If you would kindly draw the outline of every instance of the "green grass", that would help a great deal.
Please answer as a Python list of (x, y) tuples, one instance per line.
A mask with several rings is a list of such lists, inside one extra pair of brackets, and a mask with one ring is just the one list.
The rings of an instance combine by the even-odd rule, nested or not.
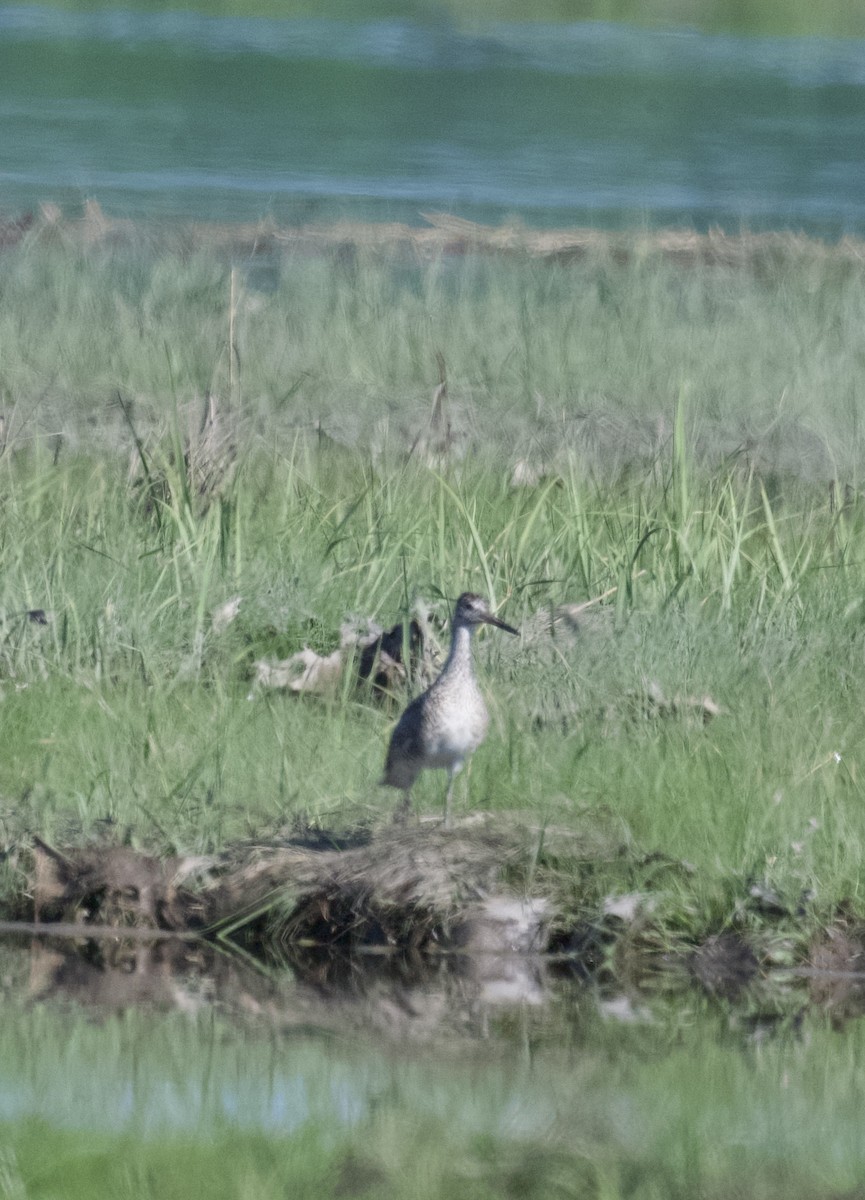
[[(394, 467), (429, 415), (438, 351), (444, 355), (450, 387), (448, 410), (460, 452), (578, 465), (608, 477), (629, 466), (650, 464), (667, 450), (678, 411), (695, 457), (717, 463), (738, 453), (761, 466), (828, 482), (835, 475), (856, 486), (863, 441), (857, 391), (861, 365), (857, 336), (865, 315), (865, 280), (855, 261), (790, 254), (755, 261), (754, 268), (679, 268), (652, 254), (622, 266), (601, 254), (572, 266), (478, 255), (417, 264), (410, 255), (372, 256), (360, 251), (352, 263), (327, 254), (238, 261), (232, 382), (245, 441), (287, 454), (293, 432), (318, 428), (350, 450), (353, 472), (364, 469), (359, 448)], [(6, 255), (0, 289), (0, 396), (20, 439), (65, 434), (59, 454), (83, 443), (131, 444), (119, 392), (144, 436), (156, 423), (167, 428), (173, 402), (182, 406), (214, 387), (224, 398), (228, 386), (229, 264), (214, 256), (33, 244)]]
[[(857, 466), (863, 450), (857, 405), (865, 278), (840, 260), (782, 258), (757, 270), (679, 269), (652, 257), (619, 265), (600, 257), (572, 267), (470, 258), (426, 264), (363, 256), (353, 265), (289, 256), (272, 264), (269, 290), (239, 289), (231, 388), (228, 377), (228, 267), (215, 257), (27, 245), (5, 257), (0, 293), (0, 378), (10, 438), (0, 461), (0, 682), (4, 753), (0, 762), (0, 829), (8, 842), (30, 829), (56, 841), (88, 836), (108, 822), (140, 844), (199, 851), (306, 816), (328, 824), (386, 814), (393, 800), (376, 787), (393, 714), (346, 688), (329, 702), (249, 692), (253, 662), (303, 647), (330, 652), (349, 613), (395, 622), (413, 602), (475, 589), (491, 595), (510, 621), (607, 593), (574, 645), (482, 636), (478, 651), (494, 714), (491, 734), (458, 793), (457, 809), (519, 810), (543, 822), (609, 827), (637, 856), (660, 852), (697, 868), (690, 878), (663, 882), (664, 901), (695, 929), (735, 919), (750, 879), (766, 879), (792, 902), (807, 892), (823, 918), (843, 899), (861, 909), (865, 545)], [(208, 501), (198, 496), (177, 451), (208, 387), (217, 391), (238, 457), (237, 470)], [(427, 432), (437, 349), (447, 362), (453, 453), (431, 459), (419, 438)], [(646, 718), (645, 694), (656, 686), (667, 699), (710, 696), (724, 711), (705, 729), (686, 712)], [(134, 428), (157, 491), (128, 479)], [(536, 486), (511, 488), (511, 466), (525, 458), (548, 471)], [(238, 620), (217, 634), (210, 614), (234, 595), (242, 598)], [(420, 809), (438, 810), (442, 781), (434, 775), (417, 788)], [(52, 614), (44, 627), (20, 615), (38, 607)]]

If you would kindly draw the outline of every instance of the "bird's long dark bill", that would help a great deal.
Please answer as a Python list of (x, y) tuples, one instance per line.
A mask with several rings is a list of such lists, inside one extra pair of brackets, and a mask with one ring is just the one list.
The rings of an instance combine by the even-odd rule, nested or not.
[(483, 617), (484, 622), (500, 628), (513, 635), (519, 636), (519, 631), (515, 628), (496, 617), (490, 614)]

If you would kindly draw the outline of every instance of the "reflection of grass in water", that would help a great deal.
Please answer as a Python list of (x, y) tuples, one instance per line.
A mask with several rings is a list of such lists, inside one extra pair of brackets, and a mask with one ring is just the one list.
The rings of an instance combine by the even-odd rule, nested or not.
[(367, 1046), (355, 1035), (344, 1042), (273, 1038), (187, 1018), (124, 1018), (97, 1027), (39, 1010), (4, 1020), (0, 1077), (18, 1115), (3, 1122), (0, 1179), (9, 1196), (257, 1197), (361, 1195), (399, 1197), (580, 1195), (641, 1198), (707, 1195), (775, 1198), (838, 1195), (853, 1187), (865, 1168), (860, 1130), (861, 1030), (852, 1025), (843, 1037), (814, 1022), (802, 1038), (787, 1034), (753, 1045), (730, 1036), (726, 1014), (691, 1013), (679, 1023), (629, 1026), (598, 1021), (590, 1003), (569, 1006), (559, 1029), (525, 1027), (521, 1053), (512, 1042), (487, 1041), (482, 1049), (425, 1051)]

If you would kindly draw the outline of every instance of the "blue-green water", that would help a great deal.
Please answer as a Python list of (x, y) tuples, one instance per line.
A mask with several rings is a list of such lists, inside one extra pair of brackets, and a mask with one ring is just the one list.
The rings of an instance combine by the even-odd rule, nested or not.
[(0, 211), (14, 214), (51, 199), (70, 211), (92, 196), (114, 215), (253, 220), (269, 213), (281, 221), (350, 217), (415, 219), (428, 208), (493, 222), (515, 213), (531, 224), (669, 225), (794, 228), (830, 235), (865, 232), (865, 41), (829, 39), (763, 38), (640, 29), (596, 22), (566, 25), (494, 24), (465, 31), (442, 20), (278, 20), (110, 10), (85, 14), (5, 5), (0, 11)]

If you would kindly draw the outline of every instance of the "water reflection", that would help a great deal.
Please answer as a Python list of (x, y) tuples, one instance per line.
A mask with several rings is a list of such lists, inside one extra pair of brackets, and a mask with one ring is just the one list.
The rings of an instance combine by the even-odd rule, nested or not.
[(162, 938), (151, 940), (6, 937), (0, 941), (0, 968), (5, 996), (26, 1004), (47, 1003), (104, 1017), (136, 1010), (194, 1015), (210, 1013), (284, 1032), (302, 1030), (346, 1036), (354, 1032), (395, 1043), (468, 1043), (500, 1034), (508, 1038), (520, 1023), (579, 1044), (597, 1024), (668, 1025), (691, 1020), (695, 1011), (713, 1012), (738, 1040), (760, 1040), (798, 1025), (806, 1013), (824, 1013), (837, 1029), (865, 1014), (865, 976), (842, 966), (741, 977), (734, 962), (728, 977), (717, 962), (711, 975), (689, 962), (644, 971), (629, 981), (608, 976), (589, 979), (567, 958), (528, 955), (345, 953), (319, 948), (297, 949), (283, 963), (264, 966), (236, 951), (193, 940)]
[[(698, 1195), (705, 1163), (723, 1166), (729, 1150), (752, 1181), (789, 1161), (788, 1182), (861, 1169), (861, 1072), (865, 1049), (862, 979), (839, 993), (827, 988), (827, 979), (754, 978), (735, 1000), (706, 992), (684, 965), (628, 980), (574, 978), (565, 961), (525, 957), (493, 964), (476, 955), (420, 956), (302, 953), (267, 970), (212, 946), (169, 938), (149, 941), (16, 938), (0, 939), (0, 1120), (23, 1138), (38, 1120), (39, 1144), (30, 1174), (69, 1132), (90, 1153), (88, 1138), (117, 1135), (121, 1160), (144, 1161), (150, 1147), (212, 1146), (215, 1155), (230, 1137), (271, 1138), (281, 1162), (292, 1138), (339, 1156), (339, 1180), (380, 1179), (380, 1194), (397, 1195), (419, 1156), (446, 1179), (435, 1195), (471, 1194), (471, 1180), (507, 1177), (495, 1195), (602, 1194), (596, 1174), (621, 1169), (628, 1177), (653, 1181), (651, 1190), (613, 1195)], [(526, 1171), (541, 1182), (532, 1194), (510, 1187)], [(759, 1190), (744, 1195), (829, 1194), (824, 1191)], [(281, 1194), (293, 1194), (289, 1152)], [(466, 1177), (455, 1190), (451, 1176), (457, 1161)], [(699, 1155), (683, 1176), (684, 1152)]]
[(263, 1019), (282, 1030), (313, 1027), (342, 1033), (358, 1028), (397, 1040), (427, 1040), (445, 1034), (472, 1038), (488, 1034), (489, 1021), (499, 1013), (524, 1007), (539, 1008), (550, 1003), (555, 993), (549, 963), (531, 956), (451, 955), (436, 958), (388, 953), (342, 954), (309, 948), (278, 967), (264, 968), (235, 953), (202, 943), (165, 938), (149, 942), (117, 939), (88, 942), (36, 938), (30, 942), (5, 940), (0, 947), (6, 980), (16, 980), (12, 990), (32, 1001), (56, 1001), (105, 1014), (139, 1008), (195, 1014), (211, 1008), (244, 1019)]

